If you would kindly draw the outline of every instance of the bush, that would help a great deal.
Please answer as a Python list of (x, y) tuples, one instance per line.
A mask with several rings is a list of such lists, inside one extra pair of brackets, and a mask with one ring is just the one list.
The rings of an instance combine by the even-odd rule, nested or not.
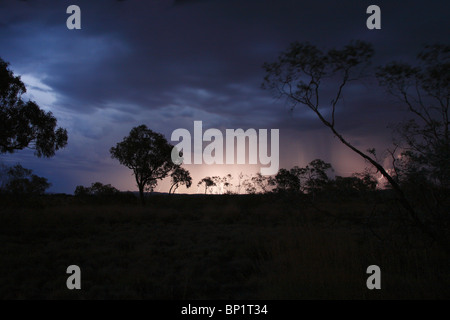
[(14, 166), (10, 168), (3, 166), (2, 182), (0, 186), (0, 192), (6, 194), (18, 195), (22, 196), (31, 195), (42, 195), (51, 185), (46, 178), (42, 177), (32, 174), (32, 170), (24, 168), (19, 163)]

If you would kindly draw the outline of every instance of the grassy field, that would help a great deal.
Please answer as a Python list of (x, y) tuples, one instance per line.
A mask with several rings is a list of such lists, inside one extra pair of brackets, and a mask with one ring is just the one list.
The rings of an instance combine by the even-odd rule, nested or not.
[[(403, 222), (394, 205), (388, 201), (374, 208), (367, 199), (358, 199), (311, 203), (304, 199), (268, 195), (256, 196), (217, 196), (159, 195), (151, 197), (145, 207), (134, 204), (106, 202), (98, 204), (78, 201), (71, 197), (41, 201), (27, 205), (8, 205), (0, 209), (0, 298), (5, 299), (450, 299), (450, 274), (449, 259), (433, 244)], [(74, 264), (81, 268), (81, 290), (68, 290), (66, 286), (66, 267)], [(368, 290), (366, 268), (373, 263), (381, 268), (381, 290)]]

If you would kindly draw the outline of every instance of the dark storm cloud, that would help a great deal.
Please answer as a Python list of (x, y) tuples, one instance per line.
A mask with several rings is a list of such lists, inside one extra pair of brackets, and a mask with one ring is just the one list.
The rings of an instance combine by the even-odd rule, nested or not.
[[(321, 128), (321, 123), (301, 106), (291, 113), (285, 101), (260, 88), (264, 73), (261, 65), (267, 61), (273, 61), (293, 41), (309, 41), (324, 49), (343, 46), (354, 38), (372, 42), (375, 49), (374, 65), (394, 60), (413, 59), (423, 44), (449, 41), (448, 5), (441, 1), (376, 1), (382, 10), (382, 30), (371, 31), (366, 28), (366, 9), (372, 1), (292, 1), (232, 0), (176, 1), (170, 0), (128, 1), (75, 1), (82, 11), (82, 30), (70, 30), (66, 28), (66, 8), (73, 3), (69, 1), (4, 1), (0, 2), (0, 56), (10, 63), (14, 71), (33, 75), (53, 90), (55, 97), (54, 107), (67, 113), (67, 121), (71, 121), (75, 134), (69, 145), (76, 145), (78, 137), (97, 140), (108, 147), (128, 132), (132, 126), (143, 122), (162, 130), (167, 137), (174, 128), (192, 126), (192, 120), (203, 120), (207, 125), (222, 128), (283, 128), (299, 132)], [(351, 135), (373, 136), (381, 135), (385, 140), (386, 124), (402, 118), (401, 108), (393, 103), (377, 85), (375, 80), (368, 78), (361, 84), (347, 87), (338, 115), (338, 126)], [(107, 147), (102, 147), (103, 156), (107, 155)], [(111, 127), (118, 132), (113, 135)]]
[[(243, 109), (239, 103), (244, 96), (237, 86), (249, 88), (246, 99), (269, 94), (260, 90), (259, 85), (263, 75), (261, 67), (263, 62), (272, 59), (293, 40), (308, 40), (323, 46), (340, 45), (359, 35), (370, 35), (365, 26), (365, 7), (363, 3), (350, 5), (343, 2), (324, 5), (320, 1), (310, 4), (288, 1), (273, 2), (267, 1), (231, 1), (223, 2), (211, 1), (190, 6), (171, 9), (160, 1), (140, 3), (129, 1), (118, 3), (107, 1), (89, 3), (81, 1), (83, 29), (77, 33), (64, 30), (64, 10), (67, 4), (61, 3), (57, 6), (35, 6), (18, 14), (10, 23), (29, 26), (20, 33), (20, 46), (25, 41), (35, 50), (48, 76), (46, 83), (65, 97), (62, 103), (81, 112), (91, 112), (93, 106), (103, 108), (110, 102), (132, 102), (144, 108), (159, 108), (175, 103), (177, 97), (187, 97), (196, 108), (213, 109), (217, 112), (233, 112), (233, 101), (238, 103), (235, 111)], [(391, 5), (403, 15), (415, 20), (409, 11), (411, 4), (406, 7)], [(203, 96), (189, 94), (196, 90), (202, 90), (218, 98), (205, 100)], [(382, 31), (385, 42), (389, 42), (395, 32)], [(420, 29), (426, 41), (430, 36), (422, 24)], [(390, 21), (387, 13), (382, 26), (389, 29)], [(439, 24), (438, 10), (433, 16)], [(382, 10), (389, 13), (389, 6), (385, 5)], [(45, 35), (46, 25), (52, 33)], [(398, 55), (403, 50), (392, 49)], [(221, 104), (217, 99), (224, 96)], [(29, 65), (36, 61), (30, 59)]]
[(212, 1), (210, 0), (174, 0), (174, 4), (177, 5), (191, 4), (201, 2), (208, 1)]

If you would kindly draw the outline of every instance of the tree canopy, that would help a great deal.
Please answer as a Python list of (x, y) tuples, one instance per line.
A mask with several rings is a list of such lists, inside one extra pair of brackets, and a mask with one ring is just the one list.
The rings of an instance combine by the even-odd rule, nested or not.
[(169, 194), (171, 193), (175, 193), (176, 190), (182, 185), (186, 185), (187, 188), (190, 188), (192, 184), (192, 178), (190, 175), (189, 171), (179, 166), (177, 166), (173, 171), (171, 174), (171, 182), (172, 184), (170, 189), (169, 190)]
[(4, 172), (0, 178), (0, 192), (10, 194), (23, 196), (32, 195), (40, 195), (44, 193), (51, 185), (46, 178), (37, 176), (33, 173), (31, 169), (27, 169), (23, 167), (19, 163), (11, 167), (2, 166)]
[(123, 165), (124, 165), (133, 171), (139, 191), (142, 204), (145, 203), (144, 190), (152, 190), (157, 184), (157, 180), (163, 179), (173, 170), (178, 166), (172, 162), (171, 155), (173, 147), (162, 134), (154, 132), (145, 125), (141, 125), (136, 127), (132, 128), (128, 136), (124, 137), (123, 141), (110, 149), (111, 157), (118, 160)]
[(0, 58), (0, 123), (2, 124), (0, 128), (0, 153), (12, 153), (25, 148), (30, 148), (35, 150), (35, 155), (39, 157), (52, 157), (58, 149), (64, 148), (67, 144), (67, 130), (57, 126), (57, 121), (51, 112), (44, 112), (34, 101), (23, 101), (22, 96), (26, 91), (25, 85), (21, 80), (19, 76), (14, 76), (13, 72), (8, 68), (9, 64)]
[(381, 85), (385, 87), (389, 93), (398, 98), (409, 111), (411, 118), (399, 124), (395, 129), (395, 151), (399, 151), (401, 155), (400, 159), (394, 159), (395, 176), (400, 182), (426, 180), (430, 183), (446, 188), (450, 188), (450, 150), (449, 121), (450, 93), (450, 45), (435, 44), (426, 47), (418, 54), (416, 65), (397, 62), (392, 62), (377, 69), (377, 77)]
[(203, 184), (205, 188), (205, 195), (207, 192), (208, 188), (210, 188), (216, 185), (214, 181), (211, 177), (205, 177), (200, 180), (197, 185), (199, 187)]
[(85, 196), (89, 195), (104, 196), (112, 196), (118, 194), (120, 191), (114, 187), (110, 184), (105, 185), (99, 182), (94, 182), (96, 183), (92, 183), (90, 187), (85, 187), (81, 185), (78, 185), (75, 190), (74, 193), (75, 196)]
[(323, 190), (330, 181), (326, 171), (333, 171), (331, 164), (319, 159), (314, 159), (305, 167), (301, 167), (295, 166), (289, 170), (282, 168), (279, 170), (272, 183), (276, 185), (275, 191), (280, 192), (285, 192), (296, 193), (305, 192), (313, 194), (318, 191)]

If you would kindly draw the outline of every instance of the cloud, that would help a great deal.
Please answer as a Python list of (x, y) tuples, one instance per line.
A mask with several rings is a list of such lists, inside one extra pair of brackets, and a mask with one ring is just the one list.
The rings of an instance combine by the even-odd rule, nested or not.
[[(374, 65), (394, 60), (412, 59), (425, 42), (448, 41), (450, 28), (444, 4), (438, 1), (412, 1), (405, 3), (379, 0), (378, 4), (382, 10), (382, 30), (368, 31), (365, 24), (368, 1), (322, 1), (318, 2), (249, 0), (245, 1), (156, 1), (77, 1), (82, 13), (82, 30), (68, 30), (65, 25), (68, 2), (43, 0), (38, 2), (5, 1), (0, 3), (0, 46), (3, 59), (10, 62), (13, 70), (22, 76), (29, 89), (29, 96), (56, 114), (60, 124), (69, 129), (69, 145), (62, 155), (57, 154), (54, 160), (73, 157), (74, 161), (80, 161), (79, 170), (92, 171), (104, 164), (98, 159), (109, 156), (107, 150), (129, 132), (132, 127), (144, 123), (167, 136), (176, 128), (190, 128), (195, 120), (203, 120), (208, 126), (220, 128), (278, 128), (286, 132), (287, 146), (298, 137), (314, 137), (311, 132), (326, 130), (316, 118), (302, 106), (289, 113), (289, 105), (260, 88), (264, 73), (261, 67), (264, 62), (274, 60), (293, 41), (309, 41), (324, 49), (343, 46), (354, 38), (373, 42), (376, 51)], [(337, 115), (338, 125), (345, 133), (370, 143), (387, 142), (389, 137), (385, 123), (404, 119), (404, 113), (371, 78), (362, 83), (347, 87)], [(302, 148), (320, 157), (329, 155), (326, 139), (321, 142), (305, 141)], [(80, 160), (79, 153), (83, 153), (83, 147), (90, 151), (83, 154), (91, 161)]]

